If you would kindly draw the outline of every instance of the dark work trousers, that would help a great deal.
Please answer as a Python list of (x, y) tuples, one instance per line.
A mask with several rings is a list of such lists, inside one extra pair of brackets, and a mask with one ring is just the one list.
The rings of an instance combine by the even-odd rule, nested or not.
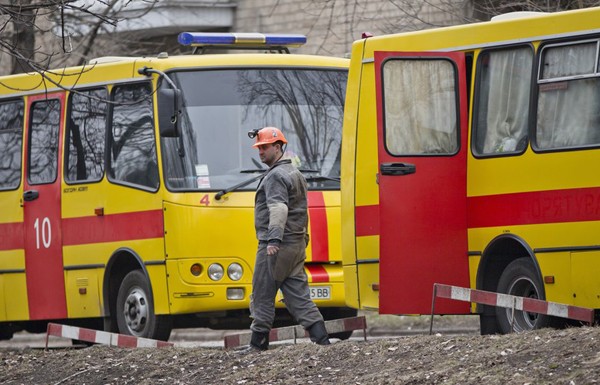
[(271, 256), (267, 256), (267, 242), (260, 242), (257, 253), (253, 278), (253, 290), (250, 300), (250, 312), (253, 319), (250, 329), (255, 332), (262, 333), (267, 333), (271, 330), (275, 314), (275, 300), (277, 291), (281, 289), (286, 307), (297, 322), (307, 329), (317, 322), (323, 321), (322, 315), (310, 297), (309, 288), (306, 274), (304, 270), (305, 252), (306, 245), (304, 241), (292, 243), (281, 243), (278, 253)]

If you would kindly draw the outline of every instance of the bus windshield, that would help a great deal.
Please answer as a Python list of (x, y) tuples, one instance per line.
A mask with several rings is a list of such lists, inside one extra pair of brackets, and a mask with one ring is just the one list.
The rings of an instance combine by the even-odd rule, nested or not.
[[(281, 129), (288, 141), (285, 155), (305, 174), (310, 190), (339, 189), (342, 120), (347, 76), (347, 70), (331, 69), (303, 69), (251, 68), (245, 69), (190, 71), (175, 72), (168, 74), (182, 92), (183, 113), (180, 122), (181, 138), (161, 138), (165, 184), (171, 190), (202, 190), (215, 191), (229, 188), (252, 178), (268, 168), (260, 160), (257, 149), (252, 147), (254, 140), (247, 136), (248, 131), (267, 126), (275, 126)], [(258, 185), (256, 181), (240, 188), (240, 190), (253, 190)]]

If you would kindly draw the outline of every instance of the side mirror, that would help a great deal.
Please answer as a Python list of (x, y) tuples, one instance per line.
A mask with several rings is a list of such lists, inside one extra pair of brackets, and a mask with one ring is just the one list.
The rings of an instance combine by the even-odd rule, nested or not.
[(158, 89), (158, 117), (159, 129), (161, 137), (180, 137), (179, 126), (179, 121), (180, 111), (179, 107), (180, 93), (179, 89), (174, 89), (163, 87)]

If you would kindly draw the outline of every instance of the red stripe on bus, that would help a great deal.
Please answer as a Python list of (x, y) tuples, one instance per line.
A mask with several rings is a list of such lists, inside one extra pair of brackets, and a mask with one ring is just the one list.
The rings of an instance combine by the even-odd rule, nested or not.
[(312, 255), (312, 261), (319, 262), (324, 262), (329, 260), (328, 228), (326, 208), (323, 193), (318, 191), (310, 191), (308, 194), (308, 209), (310, 221), (310, 240)]
[(370, 205), (366, 206), (356, 206), (355, 211), (356, 236), (365, 236), (380, 235), (380, 230), (379, 205)]
[(160, 238), (164, 236), (163, 211), (160, 210), (145, 211), (97, 216), (89, 216), (85, 217), (62, 219), (63, 233), (63, 245), (68, 246), (75, 245), (121, 241), (128, 240), (141, 239)]
[(329, 282), (329, 275), (324, 266), (319, 264), (306, 264), (305, 267), (309, 272), (311, 277), (311, 282), (314, 283), (322, 283)]
[(582, 188), (578, 189), (555, 190), (474, 197), (468, 198), (468, 227), (473, 228), (518, 225), (591, 221), (600, 220), (600, 188)]
[(0, 251), (9, 250), (24, 249), (24, 237), (23, 222), (19, 222), (15, 223), (4, 223), (0, 224)]

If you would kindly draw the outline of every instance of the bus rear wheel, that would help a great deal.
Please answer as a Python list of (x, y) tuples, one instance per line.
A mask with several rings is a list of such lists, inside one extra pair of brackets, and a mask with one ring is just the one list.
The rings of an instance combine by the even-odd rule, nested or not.
[[(503, 272), (499, 280), (497, 292), (522, 297), (544, 300), (543, 289), (542, 283), (536, 272), (533, 262), (528, 258), (519, 258), (509, 264)], [(496, 315), (499, 328), (501, 333), (505, 334), (513, 332), (520, 332), (552, 326), (552, 317), (546, 315), (528, 312), (524, 311), (514, 310), (514, 320), (513, 317), (513, 308), (496, 307)]]
[(126, 275), (121, 284), (118, 292), (116, 304), (116, 316), (118, 328), (120, 333), (139, 337), (163, 340), (168, 340), (171, 330), (171, 325), (170, 318), (163, 316), (157, 316), (154, 312), (154, 307), (152, 299), (150, 295), (150, 286), (145, 275), (139, 270), (134, 270)]

